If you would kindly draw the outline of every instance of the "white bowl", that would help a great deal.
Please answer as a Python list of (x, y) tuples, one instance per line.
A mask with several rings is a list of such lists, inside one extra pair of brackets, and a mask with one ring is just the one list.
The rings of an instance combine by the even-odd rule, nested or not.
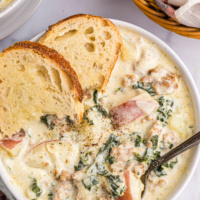
[(11, 12), (12, 12), (18, 8), (19, 8), (20, 5), (22, 1), (25, 1), (23, 0), (14, 0), (11, 4), (7, 6), (4, 10), (0, 12), (0, 19), (6, 16), (7, 15), (11, 14)]
[(0, 40), (8, 36), (26, 22), (29, 18), (34, 12), (40, 4), (43, 1), (41, 0), (14, 0), (6, 9), (1, 12), (0, 13)]
[[(200, 109), (199, 100), (200, 100), (198, 92), (194, 82), (187, 68), (182, 61), (170, 47), (161, 40), (154, 35), (147, 31), (139, 27), (126, 22), (121, 21), (112, 19), (111, 20), (115, 25), (120, 26), (126, 27), (135, 31), (152, 41), (164, 52), (165, 52), (168, 57), (173, 61), (176, 66), (180, 71), (187, 85), (190, 92), (190, 94), (192, 98), (195, 115), (196, 125), (196, 132), (199, 131), (200, 113)], [(183, 174), (182, 180), (178, 186), (173, 190), (168, 198), (168, 200), (175, 200), (182, 191), (186, 186), (191, 178), (197, 166), (198, 161), (200, 153), (200, 146), (196, 146), (193, 150), (192, 158), (191, 158), (190, 162), (187, 167), (187, 173)], [(16, 191), (9, 180), (5, 170), (1, 162), (0, 160), (0, 175), (7, 186), (9, 190), (10, 190), (17, 200), (23, 200), (23, 198), (21, 194), (20, 195), (18, 191)], [(32, 39), (31, 41), (36, 41), (46, 32), (42, 32)]]

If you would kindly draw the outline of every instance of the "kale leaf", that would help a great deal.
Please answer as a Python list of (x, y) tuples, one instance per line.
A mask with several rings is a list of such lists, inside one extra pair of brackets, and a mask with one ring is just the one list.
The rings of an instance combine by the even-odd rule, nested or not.
[(31, 190), (36, 194), (36, 197), (38, 197), (42, 194), (42, 190), (38, 187), (37, 182), (37, 181), (34, 177), (30, 186)]
[(174, 104), (173, 100), (167, 99), (162, 96), (162, 98), (161, 96), (158, 100), (158, 102), (160, 106), (158, 110), (157, 111), (158, 113), (157, 120), (160, 120), (162, 122), (163, 126), (166, 126), (168, 124), (168, 120), (171, 116), (173, 112), (173, 108)]
[(99, 182), (97, 176), (91, 175), (93, 176), (86, 177), (86, 178), (82, 180), (82, 182), (86, 189), (88, 189), (90, 191), (93, 185), (94, 186), (98, 184), (99, 184)]
[(156, 94), (155, 90), (150, 83), (137, 82), (137, 83), (133, 85), (133, 88), (136, 89), (140, 89), (144, 90), (150, 94), (151, 96), (155, 96)]
[(52, 122), (52, 118), (53, 116), (49, 114), (45, 115), (40, 117), (40, 121), (46, 125), (48, 129), (53, 130), (55, 126), (56, 125)]
[(95, 90), (93, 94), (93, 100), (95, 104), (98, 104), (98, 90)]
[(158, 143), (158, 135), (154, 135), (151, 139), (150, 141), (152, 142), (152, 149), (155, 150), (157, 149)]

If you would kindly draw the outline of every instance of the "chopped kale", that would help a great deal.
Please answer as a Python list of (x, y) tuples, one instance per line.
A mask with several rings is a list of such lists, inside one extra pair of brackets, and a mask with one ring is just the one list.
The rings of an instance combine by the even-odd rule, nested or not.
[(94, 175), (87, 177), (86, 178), (82, 180), (83, 184), (87, 190), (88, 189), (90, 191), (93, 185), (94, 186), (98, 184), (99, 184), (99, 182), (97, 176), (92, 176)]
[(109, 173), (108, 172), (105, 168), (104, 164), (100, 162), (96, 162), (97, 174), (101, 175), (105, 175)]
[(173, 108), (174, 104), (173, 100), (167, 99), (166, 100), (163, 96), (159, 98), (158, 101), (158, 102), (160, 106), (158, 110), (157, 109), (158, 114), (157, 119), (161, 121), (164, 127), (165, 126), (168, 124), (168, 120), (171, 116), (173, 112)]
[(53, 200), (54, 199), (53, 196), (54, 196), (53, 193), (54, 192), (50, 192), (48, 195), (48, 200)]
[(150, 83), (137, 82), (137, 83), (133, 85), (133, 88), (136, 89), (140, 89), (144, 90), (150, 94), (151, 96), (155, 96), (156, 94), (155, 90)]
[(122, 87), (120, 87), (116, 89), (115, 92), (115, 93), (120, 92), (124, 92), (124, 88)]
[(93, 100), (95, 104), (98, 104), (98, 90), (95, 90), (93, 94)]
[(158, 143), (158, 135), (154, 135), (151, 139), (152, 145), (152, 149), (155, 150), (157, 149)]
[(98, 112), (100, 112), (103, 116), (104, 117), (110, 117), (109, 113), (107, 112), (105, 108), (102, 107), (104, 106), (97, 104), (99, 105), (95, 105), (94, 108), (96, 108)]
[(90, 120), (88, 116), (88, 111), (90, 110), (88, 110), (84, 113), (83, 118), (83, 120), (88, 121), (86, 122), (90, 125), (94, 125), (94, 124), (93, 120)]
[(144, 138), (142, 141), (142, 142), (146, 147), (147, 145), (147, 138)]
[(51, 117), (52, 119), (52, 115), (48, 114), (40, 117), (40, 121), (46, 125), (48, 129), (53, 130), (55, 126), (54, 122), (53, 124)]
[(85, 166), (89, 165), (90, 163), (89, 164), (91, 156), (90, 155), (92, 154), (91, 150), (90, 152), (84, 153), (81, 154), (80, 159)]
[(133, 143), (135, 140), (135, 136), (140, 135), (140, 132), (134, 132), (130, 134), (129, 135), (130, 139)]
[(107, 156), (106, 161), (107, 163), (112, 164), (115, 162), (115, 158), (111, 156)]
[(73, 125), (74, 123), (74, 121), (70, 119), (70, 116), (66, 116), (66, 118), (65, 118), (68, 125)]
[(145, 138), (142, 139), (141, 135), (140, 137), (140, 132), (134, 132), (129, 135), (131, 141), (134, 142), (135, 142), (135, 147), (140, 147), (141, 143), (142, 144), (146, 146), (147, 146), (147, 139)]
[(159, 146), (160, 149), (165, 150), (165, 144), (162, 140), (160, 143), (160, 148)]
[(37, 182), (37, 181), (34, 177), (30, 186), (31, 190), (35, 193), (37, 198), (42, 194), (42, 190), (38, 187)]
[(160, 141), (160, 149), (164, 150), (168, 148), (168, 149), (172, 149), (174, 145), (171, 143), (166, 142), (162, 141)]
[(81, 159), (78, 164), (78, 166), (74, 166), (75, 170), (75, 171), (79, 171), (85, 167), (85, 166), (82, 161)]
[(160, 157), (160, 151), (157, 151), (153, 152), (152, 150), (146, 149), (146, 150), (143, 156), (142, 156), (138, 153), (135, 154), (136, 159), (140, 162), (144, 162), (149, 166), (152, 162), (153, 161), (154, 161)]
[(124, 182), (120, 179), (119, 175), (115, 176), (115, 175), (110, 174), (106, 176), (106, 178), (108, 181), (110, 189), (114, 198), (118, 198), (118, 197), (122, 196), (122, 195), (126, 189), (125, 185), (124, 187), (121, 187), (120, 183)]
[(138, 162), (143, 162), (148, 161), (148, 159), (147, 155), (142, 156), (138, 153), (135, 153), (136, 160), (140, 161)]
[(174, 165), (178, 163), (178, 160), (177, 157), (175, 161), (170, 161), (164, 164), (165, 167), (173, 169)]
[(86, 153), (81, 153), (80, 160), (78, 164), (79, 165), (74, 167), (76, 171), (80, 171), (82, 169), (86, 166), (90, 165), (89, 161), (90, 163), (90, 157), (89, 156), (93, 153), (91, 151)]
[(164, 167), (162, 166), (157, 167), (154, 171), (155, 173), (158, 177), (160, 177), (166, 175), (167, 175), (164, 170)]
[(120, 142), (117, 137), (118, 136), (116, 136), (112, 134), (111, 134), (108, 140), (105, 144), (104, 147), (101, 148), (98, 154), (102, 154), (101, 153), (106, 151), (107, 155), (108, 157), (112, 148), (113, 147), (117, 146), (121, 143)]
[(140, 135), (137, 135), (135, 141), (135, 147), (140, 147), (141, 142), (142, 144), (142, 139)]
[(89, 165), (86, 171), (86, 173), (88, 176), (82, 180), (82, 184), (83, 183), (85, 188), (89, 190), (91, 190), (92, 187), (98, 184), (99, 184), (98, 177), (97, 178), (98, 175), (103, 176), (105, 177), (108, 183), (111, 190), (112, 194), (113, 197), (116, 198), (120, 197), (122, 195), (126, 188), (123, 181), (121, 180), (119, 176), (112, 175), (108, 170), (106, 167), (105, 162), (111, 164), (114, 162), (114, 158), (110, 156), (110, 152), (112, 148), (113, 147), (117, 146), (121, 143), (120, 142), (116, 136), (112, 134), (111, 134), (109, 138), (103, 147), (101, 148), (100, 149), (97, 155), (93, 164)]

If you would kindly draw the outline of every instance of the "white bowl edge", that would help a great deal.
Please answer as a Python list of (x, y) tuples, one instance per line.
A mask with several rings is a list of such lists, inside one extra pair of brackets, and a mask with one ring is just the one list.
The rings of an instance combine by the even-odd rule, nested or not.
[[(200, 99), (198, 91), (193, 79), (187, 68), (183, 62), (175, 52), (164, 42), (156, 36), (149, 32), (133, 24), (118, 20), (113, 19), (109, 19), (117, 26), (123, 26), (129, 28), (142, 35), (151, 41), (155, 42), (158, 47), (169, 57), (180, 71), (183, 76), (191, 95), (195, 114), (196, 132), (200, 130), (199, 121), (200, 123)], [(175, 200), (180, 194), (189, 182), (197, 166), (200, 155), (200, 146), (198, 146), (194, 148), (194, 155), (191, 163), (187, 170), (188, 174), (188, 175), (183, 177), (183, 183), (180, 183), (177, 187), (170, 195), (167, 200)], [(11, 192), (17, 200), (23, 200), (22, 196), (20, 195), (18, 191), (15, 191), (15, 189), (11, 183), (8, 179), (8, 175), (6, 175), (7, 173), (3, 166), (2, 162), (0, 160), (0, 175), (2, 179)], [(45, 31), (43, 32), (38, 34), (38, 35), (31, 39), (31, 41), (37, 41), (40, 37), (44, 35)]]
[(0, 20), (2, 18), (8, 14), (17, 7), (18, 7), (18, 5), (24, 0), (15, 0), (3, 10), (0, 12)]

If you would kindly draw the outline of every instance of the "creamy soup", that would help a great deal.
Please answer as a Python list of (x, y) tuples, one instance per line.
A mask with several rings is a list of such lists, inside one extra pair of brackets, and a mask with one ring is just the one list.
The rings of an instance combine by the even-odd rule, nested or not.
[[(10, 181), (16, 189), (25, 199), (52, 200), (59, 200), (72, 199), (81, 200), (85, 199), (90, 200), (99, 199), (103, 200), (116, 199), (121, 200), (128, 199), (140, 200), (142, 191), (144, 187), (140, 179), (147, 169), (151, 162), (164, 154), (194, 134), (195, 130), (195, 122), (192, 101), (187, 87), (179, 71), (173, 63), (156, 45), (139, 34), (123, 27), (118, 27), (123, 39), (123, 45), (121, 54), (112, 73), (106, 92), (102, 94), (97, 90), (87, 90), (84, 101), (85, 111), (82, 124), (73, 121), (67, 116), (63, 119), (58, 119), (56, 115), (49, 114), (41, 116), (40, 120), (31, 122), (29, 130), (21, 130), (10, 139), (1, 139), (1, 160), (7, 172)], [(186, 167), (192, 152), (188, 151), (154, 170), (150, 175), (148, 192), (144, 200), (161, 200), (166, 199), (180, 181), (186, 171)]]
[(0, 13), (2, 11), (11, 4), (14, 0), (0, 0)]

